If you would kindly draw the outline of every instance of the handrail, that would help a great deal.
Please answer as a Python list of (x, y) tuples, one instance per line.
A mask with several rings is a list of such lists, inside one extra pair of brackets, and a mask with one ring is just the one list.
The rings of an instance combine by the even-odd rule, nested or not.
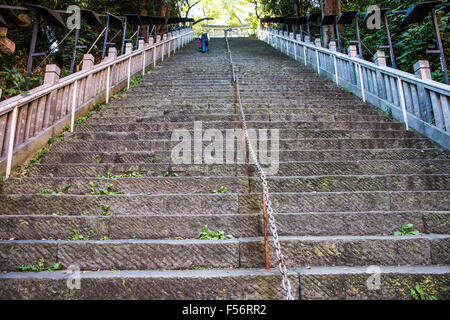
[(95, 65), (93, 55), (86, 54), (83, 59), (83, 70), (60, 79), (59, 78), (59, 69), (54, 65), (50, 65), (44, 80), (44, 84), (29, 91), (26, 97), (19, 95), (8, 99), (0, 103), (0, 170), (4, 170), (6, 177), (10, 175), (14, 157), (16, 165), (26, 160), (47, 142), (48, 138), (61, 130), (64, 124), (70, 124), (72, 132), (76, 117), (87, 112), (88, 108), (97, 102), (108, 101), (112, 91), (121, 88), (124, 84), (129, 87), (131, 77), (141, 72), (144, 74), (146, 69), (151, 65), (156, 66), (156, 60), (163, 60), (166, 54), (169, 58), (171, 53), (175, 51), (180, 47), (185, 45), (194, 38), (194, 33), (191, 29), (177, 30), (170, 33), (167, 39), (163, 39), (153, 44), (146, 44), (141, 40), (138, 49), (117, 57), (114, 52), (99, 64)]
[[(165, 40), (161, 40), (161, 41), (149, 46), (139, 49), (135, 50), (128, 54), (123, 55), (118, 57), (114, 60), (109, 61), (108, 58), (96, 65), (92, 70), (81, 71), (67, 76), (59, 81), (59, 83), (48, 87), (45, 89), (30, 95), (28, 95), (21, 100), (9, 102), (8, 99), (0, 103), (0, 115), (10, 111), (13, 107), (21, 106), (47, 94), (54, 90), (59, 89), (92, 74), (97, 73), (108, 68), (109, 67), (124, 61), (160, 46), (174, 40), (186, 36), (195, 32), (192, 31), (185, 34)], [(35, 88), (31, 90), (38, 89)], [(13, 97), (9, 99), (13, 99)]]
[(368, 61), (293, 38), (292, 34), (288, 36), (279, 34), (270, 30), (259, 29), (257, 34), (259, 38), (271, 45), (275, 48), (297, 60), (314, 67), (320, 75), (328, 77), (339, 86), (343, 87), (363, 99), (364, 102), (368, 102), (378, 107), (387, 113), (391, 113), (394, 119), (404, 122), (407, 129), (410, 127), (450, 150), (450, 86), (433, 80), (419, 78), (412, 74)]

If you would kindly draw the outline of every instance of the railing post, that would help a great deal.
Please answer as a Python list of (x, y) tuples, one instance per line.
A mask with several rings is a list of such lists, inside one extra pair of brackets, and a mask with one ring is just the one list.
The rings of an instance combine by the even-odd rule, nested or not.
[(17, 124), (18, 114), (18, 107), (15, 107), (12, 112), (12, 116), (9, 127), (9, 139), (8, 150), (7, 159), (6, 173), (5, 175), (8, 179), (11, 173), (12, 162), (14, 147), (15, 137)]
[[(106, 90), (106, 104), (110, 103), (109, 102), (110, 93), (111, 79), (111, 66), (109, 66), (107, 70)], [(116, 59), (117, 55), (117, 49), (114, 47), (110, 47), (108, 53), (107, 59), (108, 61), (112, 61)]]
[[(57, 102), (57, 93), (58, 92), (54, 91), (50, 93), (48, 100), (48, 106), (45, 112), (44, 119), (43, 128), (47, 128), (49, 126), (53, 123), (56, 114)], [(50, 86), (58, 83), (60, 78), (60, 68), (54, 64), (50, 64), (46, 66), (44, 78), (44, 85), (48, 85)]]
[[(128, 60), (127, 71), (127, 89), (131, 88), (130, 87), (131, 69), (131, 63), (132, 61), (131, 56)], [(126, 46), (125, 55), (127, 55), (131, 54), (133, 50), (132, 45), (131, 43), (127, 43)]]
[[(383, 99), (387, 99), (387, 94), (386, 89), (387, 91), (386, 85), (381, 72), (377, 68), (376, 73), (378, 91), (378, 95)], [(378, 50), (376, 54), (374, 56), (374, 63), (378, 66), (382, 67), (386, 67), (387, 65), (386, 56), (384, 51), (380, 50)]]
[[(146, 56), (146, 51), (144, 51), (140, 54), (142, 54), (142, 76), (146, 75), (145, 74)], [(146, 44), (145, 44), (144, 40), (139, 40), (138, 44), (138, 48), (139, 50), (144, 48)]]
[[(90, 54), (84, 54), (83, 56), (82, 67), (82, 71), (86, 71), (91, 70), (93, 69), (95, 60), (94, 61), (94, 56)], [(88, 99), (92, 97), (94, 95), (93, 91), (92, 80), (92, 74), (90, 74), (87, 78), (85, 88), (85, 95)]]
[(376, 54), (374, 56), (374, 63), (378, 66), (386, 67), (387, 65), (385, 52), (381, 50), (378, 50)]
[[(432, 105), (430, 97), (423, 85), (424, 84), (418, 83), (417, 86), (417, 90), (419, 98), (419, 111), (421, 119), (428, 123), (432, 123)], [(431, 73), (429, 63), (427, 60), (421, 60), (414, 64), (414, 72), (416, 77), (420, 79), (427, 80), (431, 80)]]
[[(320, 65), (319, 52), (317, 48), (316, 50), (316, 54), (317, 68), (318, 74), (320, 74)], [(321, 47), (321, 40), (319, 39), (315, 39), (315, 46), (317, 47)]]
[(339, 86), (339, 78), (337, 62), (336, 54), (335, 54), (337, 51), (337, 45), (335, 41), (330, 41), (329, 46), (330, 51), (334, 52), (333, 53), (333, 59), (335, 74), (335, 80), (337, 85)]

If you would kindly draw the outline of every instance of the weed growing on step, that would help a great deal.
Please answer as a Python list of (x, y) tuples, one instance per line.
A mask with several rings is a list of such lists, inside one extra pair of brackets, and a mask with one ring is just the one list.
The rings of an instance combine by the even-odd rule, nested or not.
[(59, 263), (54, 263), (47, 267), (45, 265), (44, 259), (40, 259), (38, 263), (35, 265), (22, 265), (18, 266), (16, 270), (22, 272), (34, 272), (51, 271), (53, 272), (62, 269), (62, 265)]
[(170, 172), (169, 171), (165, 172), (162, 176), (158, 176), (161, 178), (162, 177), (178, 177), (179, 175), (178, 173)]
[(91, 192), (87, 195), (112, 195), (123, 194), (123, 192), (119, 192), (114, 186), (113, 184), (108, 184), (107, 188), (105, 189), (100, 188), (97, 190), (96, 191), (94, 182), (91, 181), (90, 184), (90, 188)]
[(90, 240), (88, 236), (86, 236), (79, 234), (75, 227), (72, 227), (73, 236), (72, 237), (67, 239), (67, 240), (72, 241), (86, 241)]
[(394, 232), (394, 235), (397, 236), (416, 235), (420, 235), (421, 233), (417, 230), (412, 230), (413, 226), (413, 224), (408, 224), (404, 226), (403, 226), (401, 230), (402, 231), (398, 231)]
[[(24, 165), (18, 165), (16, 172), (12, 175), (15, 177), (24, 177), (28, 176), (29, 169), (33, 166), (40, 163), (45, 155), (46, 154), (51, 151), (52, 147), (55, 142), (60, 142), (64, 141), (65, 133), (70, 131), (70, 127), (64, 126), (62, 130), (59, 134), (54, 137), (49, 138), (46, 146), (42, 147), (29, 162), (28, 164)], [(94, 108), (83, 117), (81, 117), (75, 121), (75, 126), (81, 124), (85, 123), (87, 119), (89, 119), (94, 113), (99, 111), (105, 106), (101, 104), (97, 104)]]
[(150, 161), (151, 164), (155, 163), (155, 158), (153, 157), (151, 157), (149, 161)]
[(387, 117), (391, 120), (393, 120), (393, 117), (392, 108), (388, 105), (386, 103), (385, 112), (386, 117)]
[(102, 204), (103, 211), (102, 216), (112, 216), (112, 213), (110, 211), (110, 206), (108, 205)]
[(67, 192), (71, 186), (72, 185), (68, 184), (63, 187), (64, 188), (58, 189), (58, 187), (55, 191), (43, 189), (44, 188), (40, 188), (39, 193), (40, 194), (47, 194), (52, 195), (63, 194), (67, 194)]
[(141, 81), (143, 77), (142, 74), (139, 74), (139, 75), (135, 77), (135, 78), (130, 81), (130, 88), (133, 88), (137, 86)]
[(99, 155), (95, 155), (96, 162), (99, 164), (101, 164), (102, 160), (101, 156)]
[(133, 172), (127, 171), (120, 173), (122, 174), (114, 175), (109, 170), (105, 176), (102, 176), (98, 175), (97, 178), (117, 179), (122, 178), (138, 178), (145, 177), (139, 172)]
[(91, 214), (87, 211), (83, 213), (82, 212), (82, 216), (91, 216)]
[(70, 127), (66, 126), (62, 128), (62, 132), (60, 133), (55, 137), (49, 138), (46, 146), (42, 147), (29, 162), (29, 163), (25, 165), (21, 165), (17, 166), (17, 170), (16, 171), (13, 175), (15, 177), (24, 177), (28, 176), (29, 169), (36, 164), (40, 164), (42, 160), (45, 155), (46, 154), (51, 151), (52, 147), (55, 142), (59, 142), (64, 141), (64, 139), (65, 133), (70, 131)]
[(227, 187), (222, 186), (217, 190), (213, 190), (213, 193), (216, 194), (224, 194), (228, 191)]
[(208, 226), (206, 224), (203, 228), (203, 231), (198, 234), (198, 239), (205, 240), (225, 240), (232, 239), (235, 238), (231, 235), (225, 235), (224, 231), (219, 230), (213, 231), (208, 230)]
[(112, 240), (108, 237), (106, 236), (102, 238), (101, 237), (100, 241), (107, 241)]
[(138, 241), (139, 239), (135, 236), (133, 236), (131, 240)]
[(423, 289), (420, 285), (416, 285), (414, 289), (410, 289), (410, 296), (415, 300), (438, 300), (436, 296), (426, 294)]

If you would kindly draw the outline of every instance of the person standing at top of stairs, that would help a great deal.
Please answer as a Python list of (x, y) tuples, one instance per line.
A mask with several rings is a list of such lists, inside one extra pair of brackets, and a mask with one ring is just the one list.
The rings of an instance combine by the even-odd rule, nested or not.
[(203, 33), (200, 37), (200, 49), (203, 53), (207, 52), (209, 43), (209, 34), (207, 33)]

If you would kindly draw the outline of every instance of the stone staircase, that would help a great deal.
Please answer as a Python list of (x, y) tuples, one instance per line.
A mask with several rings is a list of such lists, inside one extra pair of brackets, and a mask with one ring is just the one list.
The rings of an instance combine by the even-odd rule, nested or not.
[[(116, 99), (53, 147), (40, 163), (31, 168), (28, 177), (8, 179), (0, 196), (0, 285), (0, 299), (283, 299), (285, 295), (272, 245), (270, 249), (272, 270), (264, 271), (264, 253), (261, 185), (254, 166), (242, 164), (172, 164), (171, 151), (178, 142), (171, 141), (173, 129), (186, 129), (193, 137), (194, 121), (202, 121), (203, 129), (238, 129), (242, 127), (234, 93), (224, 40), (213, 39), (208, 54), (198, 53), (196, 42), (166, 60), (144, 78), (142, 83)], [(406, 131), (403, 125), (392, 121), (375, 109), (262, 42), (248, 39), (232, 39), (230, 43), (240, 80), (241, 97), (250, 129), (280, 129), (280, 161), (278, 174), (269, 178), (269, 186), (294, 297), (301, 299), (410, 299), (410, 290), (419, 284), (427, 295), (449, 299), (449, 197), (450, 164), (448, 153), (415, 132)], [(65, 271), (15, 272), (19, 265), (36, 264), (41, 258), (48, 265), (58, 261), (65, 270), (74, 264), (81, 269), (81, 289), (68, 289), (66, 280), (75, 275)], [(229, 240), (200, 240), (196, 238), (204, 225), (235, 236)], [(375, 273), (370, 266), (379, 266), (380, 288), (368, 289), (367, 280)], [(410, 222), (421, 235), (393, 236)], [(43, 194), (42, 190), (60, 190), (69, 183), (71, 188), (60, 194)], [(90, 240), (71, 241), (75, 232)], [(225, 194), (212, 193), (222, 186), (228, 187)], [(106, 189), (106, 194), (90, 194), (93, 189)]]

